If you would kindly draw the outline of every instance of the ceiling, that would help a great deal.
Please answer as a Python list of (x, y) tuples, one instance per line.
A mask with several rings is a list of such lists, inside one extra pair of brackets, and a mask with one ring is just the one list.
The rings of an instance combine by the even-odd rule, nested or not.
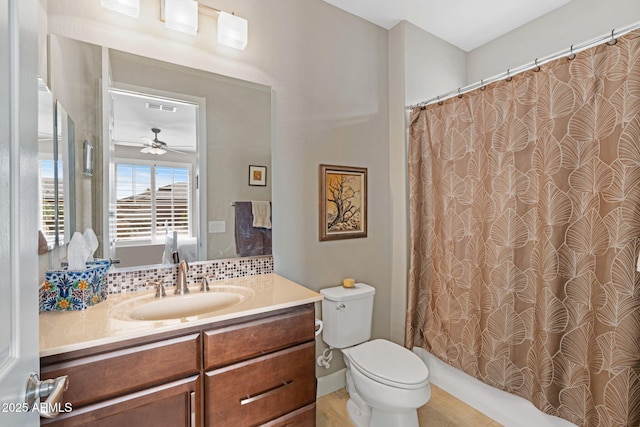
[(541, 16), (570, 2), (572, 0), (323, 0), (328, 3), (387, 29), (391, 28), (401, 21), (406, 20), (428, 32), (468, 52)]
[(121, 145), (137, 146), (142, 147), (155, 137), (152, 128), (158, 128), (162, 131), (158, 135), (158, 139), (166, 143), (168, 148), (173, 150), (195, 152), (197, 137), (197, 105), (175, 100), (122, 91), (112, 91), (113, 97), (113, 118), (114, 122), (113, 133), (114, 143)]

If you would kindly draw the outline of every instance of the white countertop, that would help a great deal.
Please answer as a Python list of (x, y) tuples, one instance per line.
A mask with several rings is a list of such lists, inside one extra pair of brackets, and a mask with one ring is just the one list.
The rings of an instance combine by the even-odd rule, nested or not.
[[(150, 290), (109, 295), (107, 300), (82, 311), (54, 311), (41, 313), (39, 317), (40, 329), (40, 357), (48, 356), (92, 347), (184, 328), (292, 307), (322, 300), (320, 294), (276, 274), (265, 274), (210, 282), (211, 286), (240, 286), (250, 289), (252, 294), (240, 303), (208, 314), (179, 319), (159, 320), (150, 321), (128, 320), (117, 314), (124, 303), (144, 295), (154, 295), (156, 291)], [(181, 298), (172, 294), (173, 289), (169, 287), (166, 298)]]

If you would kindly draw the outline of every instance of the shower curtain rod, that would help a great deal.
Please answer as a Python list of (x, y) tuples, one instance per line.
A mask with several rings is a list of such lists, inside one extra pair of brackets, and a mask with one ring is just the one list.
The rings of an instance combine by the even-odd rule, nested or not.
[(434, 103), (438, 103), (456, 96), (460, 97), (464, 94), (483, 87), (489, 84), (505, 79), (509, 79), (515, 75), (530, 70), (535, 69), (539, 70), (541, 65), (562, 57), (567, 57), (567, 59), (573, 59), (577, 53), (600, 44), (607, 43), (612, 45), (616, 43), (618, 37), (640, 28), (640, 22), (637, 23), (616, 32), (615, 29), (609, 34), (578, 45), (572, 45), (570, 48), (543, 58), (536, 58), (534, 61), (491, 77), (451, 91), (433, 98), (405, 107), (405, 109), (412, 109), (418, 107), (424, 107)]

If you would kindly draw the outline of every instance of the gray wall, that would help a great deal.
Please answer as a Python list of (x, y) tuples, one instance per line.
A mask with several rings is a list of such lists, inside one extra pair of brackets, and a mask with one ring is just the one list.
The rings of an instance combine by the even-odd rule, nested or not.
[(572, 44), (576, 45), (610, 33), (614, 29), (620, 29), (640, 21), (640, 0), (574, 0), (566, 5), (539, 18), (534, 21), (472, 51), (468, 54), (468, 78), (469, 84), (503, 72), (508, 69), (532, 62), (536, 59), (569, 49)]

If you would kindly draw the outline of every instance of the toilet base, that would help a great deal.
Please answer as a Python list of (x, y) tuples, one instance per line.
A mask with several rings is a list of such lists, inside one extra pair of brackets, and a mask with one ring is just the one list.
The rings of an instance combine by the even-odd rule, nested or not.
[(386, 427), (391, 426), (414, 427), (419, 427), (417, 410), (412, 410), (398, 413), (397, 411), (393, 413), (380, 410), (376, 408), (372, 408), (371, 416), (369, 424), (369, 427)]
[(366, 405), (362, 406), (358, 405), (352, 396), (347, 402), (346, 409), (347, 407), (347, 412), (351, 421), (355, 427), (369, 427), (370, 425), (371, 414), (370, 410)]
[(419, 427), (417, 410), (412, 410), (401, 412), (389, 412), (365, 406), (360, 406), (356, 403), (357, 397), (351, 398), (347, 401), (347, 411), (351, 420), (355, 427), (387, 427), (391, 426), (414, 427)]

